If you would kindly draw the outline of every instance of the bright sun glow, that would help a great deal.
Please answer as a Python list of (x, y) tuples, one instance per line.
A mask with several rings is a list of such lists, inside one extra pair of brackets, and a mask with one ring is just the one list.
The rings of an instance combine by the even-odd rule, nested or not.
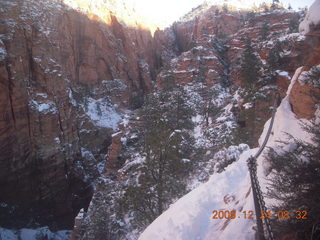
[[(205, 0), (152, 0), (130, 0), (134, 1), (137, 9), (141, 13), (154, 21), (159, 22), (165, 25), (171, 24), (173, 22), (178, 20), (182, 16), (194, 8), (201, 4)], [(251, 0), (207, 0), (207, 2), (219, 4), (229, 3), (234, 6), (240, 8), (248, 8), (254, 4), (257, 6), (263, 2), (271, 3), (273, 0), (261, 0), (257, 1)], [(294, 9), (298, 9), (300, 7), (310, 6), (315, 0), (279, 0), (286, 8), (290, 4)]]
[[(254, 5), (259, 6), (262, 2), (271, 3), (273, 0), (261, 0), (257, 1), (251, 0), (63, 0), (64, 3), (73, 8), (83, 12), (91, 18), (97, 19), (96, 16), (102, 21), (109, 24), (111, 20), (111, 14), (115, 14), (119, 20), (124, 22), (129, 26), (136, 27), (138, 25), (143, 28), (147, 28), (153, 32), (158, 28), (162, 29), (177, 21), (184, 15), (201, 4), (206, 1), (211, 5), (221, 5), (226, 4), (241, 9), (246, 9), (250, 8)], [(288, 7), (289, 3), (294, 9), (298, 9), (300, 7), (310, 6), (314, 0), (280, 0), (284, 7)]]

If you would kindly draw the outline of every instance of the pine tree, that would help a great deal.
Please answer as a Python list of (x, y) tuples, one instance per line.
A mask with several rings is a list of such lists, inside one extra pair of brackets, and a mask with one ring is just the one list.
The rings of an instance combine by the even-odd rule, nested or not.
[(280, 69), (282, 63), (281, 58), (281, 51), (282, 53), (281, 43), (278, 41), (277, 41), (272, 49), (269, 50), (268, 59), (268, 63), (271, 71), (273, 71), (277, 69)]
[(149, 95), (142, 112), (142, 117), (144, 121), (144, 146), (141, 154), (146, 159), (136, 171), (140, 172), (138, 179), (138, 183), (128, 187), (121, 203), (125, 211), (133, 212), (134, 220), (134, 224), (141, 229), (149, 224), (167, 208), (173, 199), (180, 197), (186, 193), (186, 184), (184, 180), (188, 175), (192, 166), (192, 161), (187, 159), (189, 159), (193, 151), (194, 140), (189, 131), (193, 128), (192, 116), (194, 112), (189, 105), (187, 97), (182, 87), (178, 87), (170, 91), (165, 91)]
[(269, 8), (266, 2), (262, 2), (259, 7), (261, 9), (265, 12), (269, 12), (270, 9)]
[(248, 12), (246, 16), (247, 21), (248, 21), (250, 26), (254, 26), (255, 22), (255, 15), (256, 15), (254, 11), (250, 11), (252, 12)]
[(224, 13), (228, 13), (229, 9), (227, 4), (224, 4), (222, 8), (222, 9)]
[(291, 33), (298, 32), (299, 24), (299, 16), (300, 15), (296, 14), (294, 16), (290, 18), (289, 25), (289, 33)]
[(274, 10), (278, 9), (279, 7), (279, 0), (273, 0), (272, 2), (271, 9)]
[(260, 30), (260, 39), (262, 40), (266, 40), (269, 33), (269, 27), (267, 22), (264, 22)]
[[(278, 204), (273, 207), (274, 212), (286, 210), (290, 212), (290, 218), (284, 221), (278, 220), (274, 220), (275, 228), (279, 234), (294, 234), (298, 240), (316, 239), (320, 238), (319, 224), (320, 214), (320, 132), (320, 123), (315, 123), (311, 126), (305, 126), (306, 130), (313, 135), (313, 144), (308, 143), (295, 139), (294, 144), (291, 143), (291, 150), (283, 153), (278, 153), (272, 149), (269, 152), (268, 159), (274, 172), (272, 180), (270, 182), (268, 196), (277, 200)], [(313, 239), (311, 237), (313, 231)]]
[(258, 82), (259, 78), (260, 62), (256, 54), (252, 45), (251, 40), (250, 38), (246, 38), (245, 41), (245, 47), (241, 57), (240, 71), (242, 76), (244, 80), (244, 82), (247, 87), (251, 88)]
[[(305, 76), (302, 80), (305, 83), (316, 88), (320, 88), (320, 66), (313, 66), (307, 73)], [(316, 97), (315, 95), (314, 97)]]

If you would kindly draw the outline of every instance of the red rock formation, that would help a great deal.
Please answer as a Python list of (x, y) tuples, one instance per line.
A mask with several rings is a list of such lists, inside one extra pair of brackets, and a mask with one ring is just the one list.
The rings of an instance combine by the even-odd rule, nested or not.
[(307, 85), (302, 85), (297, 81), (293, 86), (290, 95), (290, 102), (292, 105), (293, 111), (297, 116), (299, 118), (303, 118), (310, 119), (314, 117), (314, 114), (316, 110), (316, 104), (319, 103), (320, 89), (315, 88)]
[[(273, 13), (257, 16), (255, 26), (240, 21), (241, 15), (237, 13), (225, 14), (216, 14), (213, 8), (192, 21), (174, 24), (172, 28), (156, 32), (153, 39), (149, 30), (143, 29), (139, 23), (129, 26), (124, 24), (116, 12), (111, 13), (107, 8), (105, 17), (93, 13), (86, 15), (53, 1), (36, 0), (16, 1), (1, 1), (2, 21), (0, 25), (0, 49), (0, 84), (0, 147), (2, 153), (0, 157), (0, 202), (21, 206), (25, 208), (41, 204), (40, 209), (49, 213), (64, 227), (72, 226), (73, 216), (90, 200), (90, 189), (86, 188), (88, 183), (84, 182), (84, 173), (76, 165), (85, 166), (84, 149), (92, 150), (93, 155), (106, 154), (108, 146), (112, 144), (108, 157), (113, 168), (121, 149), (121, 135), (111, 138), (112, 130), (99, 127), (85, 113), (85, 103), (88, 98), (97, 99), (108, 97), (113, 104), (117, 105), (117, 109), (141, 106), (143, 95), (153, 90), (154, 79), (160, 88), (165, 87), (166, 81), (172, 81), (185, 84), (200, 80), (211, 87), (225, 70), (221, 61), (217, 57), (217, 50), (212, 47), (213, 35), (233, 36), (233, 40), (228, 42), (228, 56), (232, 70), (230, 76), (236, 84), (241, 82), (238, 72), (238, 59), (243, 49), (242, 36), (250, 35), (258, 46), (258, 36), (263, 22), (282, 23), (272, 25), (270, 30), (279, 32), (287, 28), (291, 13)], [(284, 66), (291, 73), (296, 66), (302, 52), (306, 50), (304, 42), (294, 42), (294, 51), (286, 58), (288, 62)], [(269, 46), (258, 53), (265, 60)], [(314, 56), (306, 61), (312, 63), (318, 59)], [(159, 69), (163, 66), (163, 71), (158, 75)], [(312, 39), (311, 46), (318, 40)], [(48, 222), (47, 218), (39, 222)]]
[(118, 157), (121, 151), (122, 147), (121, 138), (123, 137), (123, 133), (122, 132), (118, 132), (112, 136), (112, 143), (109, 149), (107, 156), (108, 156), (107, 159), (106, 169), (111, 171), (117, 169), (118, 159)]
[[(309, 119), (313, 118), (316, 110), (316, 104), (320, 104), (320, 89), (304, 84), (303, 86), (298, 80), (293, 86), (290, 95), (290, 102), (292, 106), (294, 112), (298, 118), (304, 118)], [(304, 70), (309, 70), (312, 66), (320, 65), (320, 57), (319, 53), (320, 45), (319, 36), (320, 38), (320, 33), (316, 31), (313, 32), (311, 31), (304, 42), (307, 49), (309, 49), (303, 57), (304, 59), (303, 64), (305, 65)]]
[[(0, 147), (2, 153), (0, 157), (0, 201), (10, 205), (19, 206), (23, 209), (34, 208), (33, 214), (25, 210), (24, 215), (32, 216), (41, 215), (38, 221), (42, 224), (52, 224), (52, 217), (59, 223), (59, 227), (68, 228), (73, 226), (73, 217), (79, 209), (89, 203), (92, 192), (84, 181), (84, 173), (81, 169), (81, 165), (89, 165), (83, 156), (83, 149), (90, 149), (94, 155), (106, 154), (110, 140), (111, 130), (95, 126), (84, 112), (83, 101), (89, 98), (97, 99), (107, 97), (120, 108), (141, 105), (140, 100), (144, 93), (151, 91), (152, 86), (151, 81), (156, 71), (155, 67), (157, 59), (155, 55), (154, 44), (150, 31), (137, 26), (129, 27), (119, 22), (116, 16), (112, 16), (109, 25), (93, 14), (87, 16), (54, 1), (1, 1), (1, 17), (0, 30), (1, 34), (0, 79), (2, 86), (0, 90)], [(0, 218), (0, 225), (10, 227), (11, 222)]]

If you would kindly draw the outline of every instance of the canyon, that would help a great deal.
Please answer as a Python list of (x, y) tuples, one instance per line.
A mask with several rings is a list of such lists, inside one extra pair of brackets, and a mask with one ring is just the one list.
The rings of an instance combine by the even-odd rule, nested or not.
[[(142, 21), (124, 1), (91, 1), (5, 0), (0, 2), (1, 19), (0, 26), (0, 190), (0, 227), (14, 229), (47, 226), (53, 231), (73, 228), (75, 219), (81, 208), (86, 217), (76, 222), (76, 230), (73, 234), (73, 238), (92, 239), (90, 225), (86, 221), (100, 218), (96, 214), (100, 207), (107, 205), (108, 219), (115, 216), (114, 209), (118, 200), (110, 191), (119, 189), (135, 175), (135, 166), (140, 164), (138, 157), (142, 142), (143, 120), (141, 110), (150, 94), (169, 89), (171, 85), (180, 85), (187, 91), (188, 101), (195, 109), (196, 101), (219, 108), (216, 113), (206, 118), (202, 112), (193, 118), (198, 130), (197, 143), (207, 149), (204, 157), (208, 162), (197, 165), (198, 171), (206, 174), (200, 182), (204, 182), (215, 169), (211, 162), (216, 160), (221, 150), (237, 149), (237, 158), (245, 149), (257, 147), (264, 124), (269, 118), (275, 94), (285, 97), (290, 81), (299, 66), (303, 66), (302, 73), (319, 64), (320, 34), (316, 26), (305, 34), (298, 33), (298, 26), (305, 13), (280, 8), (266, 11), (229, 11), (216, 6), (200, 5), (196, 10), (202, 14), (184, 19), (161, 31), (154, 24)], [(296, 80), (289, 96), (292, 112), (300, 119), (312, 119), (318, 110), (320, 88)], [(250, 38), (259, 62), (259, 77), (258, 90), (260, 98), (250, 98), (246, 95), (245, 78), (240, 73), (241, 58), (246, 46), (246, 38)], [(130, 234), (136, 239), (142, 229), (116, 219), (117, 231), (110, 230), (108, 239), (127, 239)], [(275, 51), (279, 57), (276, 67), (270, 67), (270, 51)], [(219, 171), (223, 171), (225, 163), (221, 163)], [(101, 200), (101, 195), (105, 196), (109, 202)], [(195, 173), (197, 179), (203, 176), (199, 173)]]

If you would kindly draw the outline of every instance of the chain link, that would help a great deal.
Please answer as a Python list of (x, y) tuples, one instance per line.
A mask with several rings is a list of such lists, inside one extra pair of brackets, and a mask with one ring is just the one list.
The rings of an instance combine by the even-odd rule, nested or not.
[[(267, 210), (263, 195), (257, 176), (257, 167), (256, 160), (253, 156), (248, 159), (248, 166), (252, 179), (252, 190), (258, 201), (260, 208), (260, 212), (264, 214), (267, 214)], [(266, 232), (264, 233), (260, 233), (258, 234), (265, 236), (265, 235), (269, 236), (265, 239), (271, 240), (275, 240), (271, 225), (270, 220), (268, 216), (264, 216), (262, 220), (265, 226)]]

